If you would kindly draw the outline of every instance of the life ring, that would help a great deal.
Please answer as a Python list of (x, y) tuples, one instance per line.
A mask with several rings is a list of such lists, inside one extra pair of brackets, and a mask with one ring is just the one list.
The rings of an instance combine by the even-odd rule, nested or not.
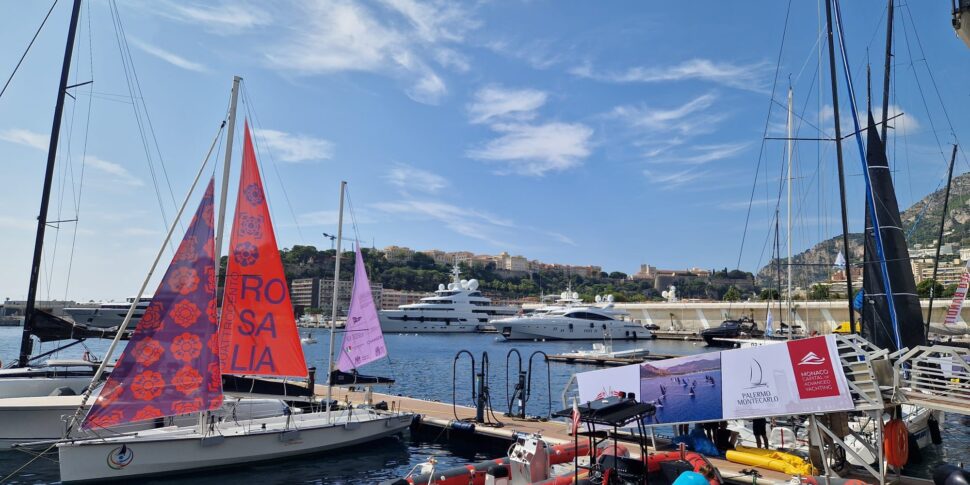
[(909, 435), (908, 430), (904, 421), (897, 418), (889, 421), (884, 428), (884, 435), (883, 444), (886, 456), (887, 463), (895, 468), (900, 468), (907, 463), (909, 456)]

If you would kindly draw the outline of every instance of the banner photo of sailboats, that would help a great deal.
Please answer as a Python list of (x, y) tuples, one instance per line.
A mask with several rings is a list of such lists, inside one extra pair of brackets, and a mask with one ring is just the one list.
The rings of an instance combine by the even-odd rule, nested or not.
[(584, 403), (613, 396), (619, 396), (621, 392), (639, 394), (639, 363), (624, 366), (581, 373), (576, 375), (580, 401)]
[(725, 419), (838, 411), (852, 409), (853, 403), (838, 357), (834, 336), (824, 336), (722, 352), (721, 362), (724, 373), (723, 410)]
[(641, 364), (639, 373), (640, 393), (640, 401), (656, 405), (656, 412), (652, 422), (658, 424), (719, 420), (722, 416), (721, 383), (721, 352), (708, 353)]

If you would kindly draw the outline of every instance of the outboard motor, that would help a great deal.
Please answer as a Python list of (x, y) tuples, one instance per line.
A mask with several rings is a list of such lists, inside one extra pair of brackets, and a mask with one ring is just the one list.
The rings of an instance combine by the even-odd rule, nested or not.
[(509, 485), (527, 485), (545, 480), (551, 476), (547, 445), (540, 435), (534, 434), (518, 438), (509, 453), (510, 477)]

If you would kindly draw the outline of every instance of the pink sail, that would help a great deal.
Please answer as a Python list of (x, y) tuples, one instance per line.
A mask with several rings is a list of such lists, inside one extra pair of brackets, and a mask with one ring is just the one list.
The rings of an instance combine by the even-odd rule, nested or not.
[(213, 182), (211, 179), (202, 201), (169, 267), (122, 355), (84, 420), (83, 429), (90, 429), (214, 409), (220, 407), (223, 399), (217, 336), (213, 217)]
[(358, 245), (356, 249), (356, 259), (353, 289), (344, 336), (340, 349), (338, 367), (340, 371), (347, 372), (386, 356), (386, 348), (361, 251)]

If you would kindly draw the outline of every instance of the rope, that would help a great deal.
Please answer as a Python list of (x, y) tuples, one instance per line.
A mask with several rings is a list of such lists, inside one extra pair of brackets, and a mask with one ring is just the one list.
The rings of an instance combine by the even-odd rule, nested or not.
[(22, 63), (48, 19), (57, 3), (57, 0), (54, 1), (34, 35), (4, 85), (2, 89), (0, 89), (0, 99), (7, 89)]

